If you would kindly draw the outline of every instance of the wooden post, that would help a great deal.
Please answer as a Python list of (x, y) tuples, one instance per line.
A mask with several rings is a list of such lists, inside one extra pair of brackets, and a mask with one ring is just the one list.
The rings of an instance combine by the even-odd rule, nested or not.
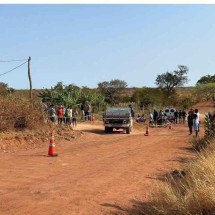
[(32, 99), (32, 83), (30, 71), (30, 65), (31, 57), (29, 57), (28, 60), (28, 75), (30, 87), (30, 99)]

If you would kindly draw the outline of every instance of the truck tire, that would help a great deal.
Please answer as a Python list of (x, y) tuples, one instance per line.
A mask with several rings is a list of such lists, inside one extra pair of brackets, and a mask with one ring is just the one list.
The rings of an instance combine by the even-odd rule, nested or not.
[(108, 133), (109, 132), (109, 128), (107, 127), (105, 127), (105, 133)]
[(126, 127), (126, 134), (130, 134), (131, 129), (130, 128), (129, 126), (127, 129)]

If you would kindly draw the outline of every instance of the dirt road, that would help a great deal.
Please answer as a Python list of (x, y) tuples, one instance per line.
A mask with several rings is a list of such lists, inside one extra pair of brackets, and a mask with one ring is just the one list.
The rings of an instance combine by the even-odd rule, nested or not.
[(0, 153), (0, 215), (74, 215), (80, 214), (85, 215), (95, 215), (110, 214), (111, 211), (120, 211), (126, 214), (121, 208), (132, 206), (132, 200), (145, 200), (157, 183), (162, 183), (156, 177), (176, 168), (180, 168), (184, 159), (193, 156), (188, 143), (191, 137), (188, 134), (188, 130), (186, 125), (176, 125), (172, 131), (167, 128), (158, 128), (150, 129), (150, 136), (144, 136), (145, 128), (134, 129), (133, 133), (129, 135), (116, 132), (112, 134), (105, 134), (101, 123), (88, 124), (88, 123), (79, 124), (78, 128), (84, 132), (83, 137), (69, 141), (56, 142), (56, 149), (59, 155), (58, 157), (47, 157), (48, 146), (49, 142), (45, 142), (43, 146), (37, 149), (24, 151), (24, 150), (14, 153)]

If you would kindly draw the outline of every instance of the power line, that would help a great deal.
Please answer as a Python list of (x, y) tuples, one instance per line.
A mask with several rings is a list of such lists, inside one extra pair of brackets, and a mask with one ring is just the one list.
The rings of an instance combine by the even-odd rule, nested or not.
[(26, 63), (29, 61), (27, 61), (21, 64), (16, 67), (15, 67), (12, 69), (8, 71), (1, 74), (0, 75), (1, 76), (2, 76), (10, 72), (11, 72), (16, 69), (20, 67)]
[(0, 60), (0, 63), (15, 62), (20, 61), (26, 61), (28, 59), (24, 59), (22, 60)]

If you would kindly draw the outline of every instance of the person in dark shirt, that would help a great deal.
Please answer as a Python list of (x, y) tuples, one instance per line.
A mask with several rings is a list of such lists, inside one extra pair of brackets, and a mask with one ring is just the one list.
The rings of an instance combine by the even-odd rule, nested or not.
[(192, 133), (192, 129), (193, 131), (192, 127), (193, 129), (193, 118), (194, 120), (192, 112), (190, 111), (188, 114), (187, 120), (189, 129), (189, 135), (193, 134)]
[(133, 109), (132, 105), (129, 105), (130, 111), (131, 111), (131, 115), (134, 119), (135, 115), (134, 108)]
[(190, 112), (193, 116), (194, 113), (194, 110), (191, 108), (189, 112), (188, 111), (188, 115)]
[(180, 109), (178, 113), (179, 123), (182, 123), (182, 111)]
[(185, 110), (183, 110), (182, 113), (182, 122), (184, 125), (186, 117), (187, 114)]
[(174, 117), (176, 125), (178, 122), (178, 112), (177, 109), (174, 113)]
[(155, 124), (156, 127), (157, 125), (158, 113), (154, 108), (153, 116), (153, 120)]

